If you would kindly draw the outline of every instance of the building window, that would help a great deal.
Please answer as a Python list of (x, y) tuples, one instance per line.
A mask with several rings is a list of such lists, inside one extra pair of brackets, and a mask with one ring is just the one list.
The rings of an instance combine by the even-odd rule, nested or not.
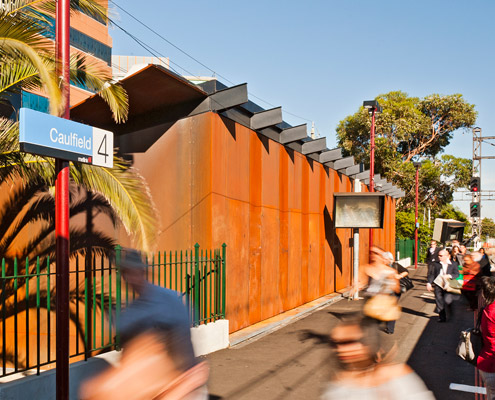
[[(111, 63), (111, 47), (108, 46), (75, 29), (70, 27), (70, 45), (82, 51), (90, 54), (106, 62), (110, 67)], [(55, 40), (55, 20), (50, 17), (45, 17), (46, 21), (45, 26), (44, 36), (52, 40)]]
[(21, 107), (26, 108), (32, 109), (40, 112), (49, 113), (49, 103), (48, 98), (33, 93), (22, 91), (21, 103)]

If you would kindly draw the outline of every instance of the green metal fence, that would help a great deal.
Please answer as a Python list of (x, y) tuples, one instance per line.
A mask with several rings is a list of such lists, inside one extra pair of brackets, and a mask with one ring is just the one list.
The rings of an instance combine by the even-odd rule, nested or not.
[[(32, 369), (38, 373), (55, 362), (55, 280), (56, 270), (48, 258), (44, 263), (38, 258), (34, 261), (13, 259), (9, 262), (2, 258), (0, 284), (1, 292), (0, 296), (1, 364), (0, 377)], [(117, 329), (122, 309), (135, 298), (135, 294), (121, 278), (119, 264), (121, 248), (117, 245), (115, 261), (103, 257), (75, 258), (70, 269), (70, 357), (84, 360), (100, 352), (120, 347), (120, 336)], [(225, 318), (226, 245), (214, 250), (202, 250), (197, 243), (193, 250), (155, 253), (147, 259), (147, 278), (153, 284), (174, 290), (182, 294), (183, 299), (190, 312), (192, 326)]]
[[(395, 255), (397, 259), (402, 259), (410, 257), (412, 263), (414, 263), (414, 255), (415, 239), (396, 239), (396, 253)], [(424, 243), (418, 242), (418, 261), (422, 261), (424, 259), (423, 255), (425, 247)]]

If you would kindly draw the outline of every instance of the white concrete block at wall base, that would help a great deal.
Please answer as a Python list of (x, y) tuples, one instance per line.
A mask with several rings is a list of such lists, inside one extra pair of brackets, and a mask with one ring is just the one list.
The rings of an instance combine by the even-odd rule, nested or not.
[[(23, 400), (27, 399), (38, 400), (53, 400), (56, 396), (56, 370), (52, 369), (41, 373), (40, 375), (25, 375), (28, 373), (20, 373), (0, 379), (0, 400)], [(86, 360), (70, 364), (69, 400), (75, 400), (79, 399), (78, 392), (82, 382), (92, 376), (98, 374), (111, 365), (117, 364), (120, 359), (120, 352), (112, 351)]]
[[(27, 399), (38, 400), (51, 400), (55, 399), (55, 368), (41, 373), (40, 375), (32, 375), (31, 371), (24, 373), (19, 373), (8, 377), (0, 378), (0, 400), (23, 400)], [(195, 355), (198, 356), (210, 353), (225, 348), (229, 347), (229, 320), (219, 320), (215, 322), (191, 328), (191, 334)], [(77, 400), (80, 386), (82, 382), (90, 377), (99, 373), (110, 366), (116, 366), (120, 361), (121, 352), (113, 351), (90, 358), (86, 361), (77, 362), (70, 365), (69, 400)]]
[(398, 263), (405, 268), (406, 268), (412, 265), (411, 263), (411, 259), (409, 256), (408, 258), (400, 259), (402, 260), (397, 260)]
[(208, 354), (229, 347), (229, 321), (224, 319), (210, 323), (191, 328), (191, 336), (195, 354), (197, 356)]

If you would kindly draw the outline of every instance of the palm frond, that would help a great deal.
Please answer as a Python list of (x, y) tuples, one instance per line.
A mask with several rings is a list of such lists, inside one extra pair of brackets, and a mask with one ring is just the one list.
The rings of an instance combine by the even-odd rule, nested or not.
[[(87, 254), (88, 249), (91, 249), (91, 254), (97, 256), (112, 256), (116, 244), (115, 240), (99, 230), (94, 230), (89, 233), (84, 228), (76, 227), (71, 227), (69, 232), (70, 236), (70, 257), (73, 258), (79, 255), (83, 256)], [(39, 233), (23, 250), (22, 257), (39, 257), (40, 261), (40, 265), (46, 265), (48, 257), (52, 261), (56, 261), (55, 255), (56, 253), (56, 246), (53, 226)]]
[(32, 43), (28, 43), (32, 33), (26, 34), (21, 30), (31, 28), (22, 28), (23, 25), (30, 25), (21, 23), (17, 26), (12, 23), (9, 24), (15, 28), (8, 30), (2, 30), (5, 25), (5, 21), (0, 21), (0, 55), (3, 57), (14, 58), (20, 54), (31, 62), (38, 71), (44, 89), (50, 100), (50, 112), (57, 116), (62, 106), (62, 99), (61, 92), (58, 86), (55, 78), (51, 70), (47, 68), (42, 57), (38, 53), (36, 46)]
[(81, 54), (75, 54), (71, 56), (71, 80), (88, 88), (88, 90), (96, 92), (109, 106), (112, 112), (114, 120), (118, 123), (122, 123), (127, 120), (128, 110), (128, 97), (127, 93), (120, 84), (113, 82), (111, 74), (100, 62), (85, 57)]
[[(148, 251), (152, 249), (157, 230), (156, 221), (156, 211), (153, 204), (148, 186), (142, 177), (124, 161), (118, 157), (114, 157), (114, 167), (110, 169), (82, 164), (70, 164), (71, 175), (75, 183), (83, 185), (90, 190), (101, 194), (109, 203), (113, 207), (128, 233), (133, 235), (142, 249)], [(53, 160), (18, 152), (11, 152), (8, 157), (5, 153), (0, 153), (0, 180), (8, 178), (15, 179), (40, 179), (49, 186), (54, 184), (55, 172)], [(10, 149), (18, 147), (18, 124), (9, 122), (0, 118), (0, 128), (2, 123), (8, 129), (4, 131), (0, 129), (0, 146), (4, 141)]]
[(28, 90), (36, 90), (42, 86), (39, 76), (38, 71), (31, 62), (30, 60), (21, 56), (14, 59), (6, 58), (4, 57), (0, 64), (0, 95), (7, 93), (19, 93), (21, 89)]
[(19, 152), (19, 123), (0, 116), (0, 182), (4, 182), (9, 179), (16, 181), (20, 181), (27, 182), (32, 179), (36, 180), (41, 178), (47, 185), (52, 185), (54, 181), (55, 171), (55, 166), (52, 158), (47, 158)]
[(28, 202), (40, 189), (39, 182), (31, 181), (31, 184), (17, 187), (12, 189), (9, 196), (3, 204), (0, 210), (0, 255), (7, 255), (9, 248), (19, 231), (18, 227), (14, 222), (22, 211)]
[[(39, 21), (21, 14), (16, 14), (12, 15), (2, 10), (0, 12), (0, 37), (19, 41), (33, 48), (41, 54), (45, 54), (53, 50), (53, 43), (42, 35), (46, 29)], [(9, 55), (13, 54), (11, 49), (2, 43), (0, 47), (0, 52), (4, 55)]]
[[(107, 9), (98, 0), (70, 0), (70, 10), (72, 15), (77, 12), (81, 12), (103, 23), (107, 23), (108, 19), (107, 14)], [(35, 6), (37, 11), (38, 10), (49, 15), (55, 15), (56, 9), (56, 0), (24, 0), (24, 3), (30, 3), (25, 5), (23, 13), (29, 13), (29, 9), (26, 7), (31, 7)]]
[(157, 212), (152, 201), (148, 185), (138, 172), (121, 159), (114, 157), (114, 165), (112, 169), (81, 164), (77, 168), (71, 169), (72, 177), (75, 183), (84, 185), (90, 190), (101, 193), (111, 205), (120, 219), (129, 235), (135, 239), (137, 244), (142, 250), (149, 251), (153, 249), (156, 235), (158, 228), (156, 222)]
[[(6, 12), (10, 15), (15, 15), (21, 13), (27, 16), (33, 16), (39, 19), (39, 13), (52, 16), (55, 15), (56, 9), (56, 0), (13, 0), (4, 5)], [(98, 0), (70, 0), (70, 9), (71, 13), (82, 12), (104, 23), (107, 23), (107, 10)]]

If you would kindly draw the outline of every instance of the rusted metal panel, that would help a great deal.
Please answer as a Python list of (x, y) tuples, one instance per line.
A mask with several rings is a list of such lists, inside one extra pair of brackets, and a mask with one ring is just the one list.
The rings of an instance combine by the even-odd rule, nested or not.
[(289, 163), (290, 161), (287, 152), (281, 147), (279, 147), (279, 183), (278, 187), (279, 193), (279, 219), (280, 223), (279, 232), (279, 285), (279, 292), (283, 310), (289, 309), (288, 291), (289, 275), (289, 206), (288, 202), (289, 194)]
[[(303, 155), (226, 118), (213, 113), (206, 113), (181, 120), (172, 127), (144, 153), (135, 155), (136, 165), (148, 181), (160, 213), (162, 229), (158, 242), (160, 248), (188, 248), (197, 241), (203, 246), (214, 247), (224, 242), (228, 244), (227, 261), (227, 314), (232, 332), (337, 290), (342, 290), (352, 282), (352, 266), (351, 229), (333, 229), (333, 193), (353, 190), (351, 179)], [(374, 231), (375, 243), (393, 251), (395, 218), (394, 199), (386, 197), (385, 229)], [(368, 230), (362, 229), (360, 251), (361, 266), (368, 262)]]

